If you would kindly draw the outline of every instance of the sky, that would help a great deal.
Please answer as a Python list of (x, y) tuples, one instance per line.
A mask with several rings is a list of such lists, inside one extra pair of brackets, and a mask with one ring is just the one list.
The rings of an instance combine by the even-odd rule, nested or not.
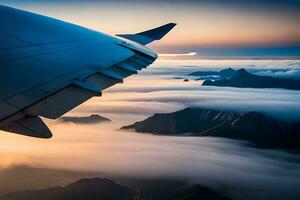
[(171, 0), (156, 1), (136, 1), (132, 0), (118, 1), (92, 0), (78, 1), (80, 0), (45, 0), (41, 1), (33, 0), (0, 0), (1, 4), (7, 5), (35, 12), (64, 20), (100, 31), (112, 34), (140, 32), (170, 22), (174, 22), (179, 25), (164, 39), (150, 46), (160, 53), (183, 53), (196, 52), (203, 57), (220, 57), (249, 56), (254, 57), (258, 56), (281, 57), (292, 57), (300, 56), (300, 5), (299, 1), (290, 0), (286, 1), (281, 0), (249, 1), (229, 0), (227, 1), (215, 0), (210, 1), (206, 0), (169, 1)]

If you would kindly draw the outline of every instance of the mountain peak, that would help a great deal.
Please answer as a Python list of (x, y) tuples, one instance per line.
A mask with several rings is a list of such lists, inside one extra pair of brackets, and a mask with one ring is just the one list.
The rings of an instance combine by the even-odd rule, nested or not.
[(234, 68), (229, 67), (229, 68), (224, 69), (219, 72), (220, 76), (224, 78), (230, 78), (234, 76), (235, 74), (236, 76), (237, 70), (232, 69)]
[(268, 76), (261, 76), (250, 73), (245, 69), (243, 68), (236, 71), (235, 70), (235, 75), (229, 78), (224, 78), (220, 80), (210, 81), (204, 81), (202, 85), (207, 86), (235, 87), (244, 88), (280, 88), (285, 89), (300, 90), (300, 80), (292, 79), (285, 79)]
[(246, 69), (242, 68), (238, 70), (236, 74), (236, 76), (247, 76), (251, 75)]
[(81, 179), (69, 185), (69, 187), (72, 186), (80, 185), (78, 186), (87, 185), (92, 185), (107, 184), (112, 184), (110, 185), (116, 184), (113, 181), (105, 178), (101, 178), (98, 177), (94, 178), (89, 178)]
[(97, 200), (101, 199), (110, 200), (132, 200), (134, 199), (133, 195), (134, 191), (124, 186), (118, 184), (108, 179), (102, 178), (92, 178), (88, 179), (83, 179), (70, 184), (64, 187), (55, 187), (43, 190), (35, 190), (23, 191), (12, 193), (10, 193), (0, 197), (1, 199), (6, 200), (38, 200), (42, 199), (65, 200), (80, 200), (84, 199), (89, 200)]
[(200, 185), (196, 184), (183, 193), (178, 199), (183, 200), (188, 200), (201, 199), (218, 200), (228, 200), (230, 199), (217, 193), (211, 189)]
[(111, 121), (110, 119), (103, 117), (97, 114), (93, 114), (89, 116), (78, 117), (74, 116), (66, 117), (60, 117), (59, 121), (65, 123), (69, 123), (86, 124), (94, 124), (102, 122), (107, 122)]
[(230, 72), (234, 71), (238, 71), (233, 69), (234, 68), (228, 67), (228, 68), (223, 69), (219, 72), (229, 71), (228, 72), (232, 71)]

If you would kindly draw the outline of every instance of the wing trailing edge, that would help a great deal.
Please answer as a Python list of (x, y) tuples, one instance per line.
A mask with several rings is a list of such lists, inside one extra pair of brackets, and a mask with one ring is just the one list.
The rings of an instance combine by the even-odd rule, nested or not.
[[(0, 130), (2, 130), (18, 134), (40, 138), (51, 138), (52, 134), (47, 125), (43, 122), (39, 116), (51, 119), (56, 119), (80, 104), (95, 96), (101, 96), (103, 90), (118, 83), (122, 83), (124, 78), (136, 73), (154, 62), (155, 57), (150, 57), (141, 53), (135, 52), (133, 56), (116, 64), (109, 67), (104, 70), (96, 69), (94, 73), (80, 80), (79, 78), (72, 82), (71, 82), (65, 87), (47, 97), (42, 100), (37, 102), (23, 110), (12, 115), (4, 120), (0, 120)], [(8, 108), (6, 104), (0, 104), (0, 108)]]
[(156, 40), (159, 40), (163, 38), (167, 33), (173, 29), (176, 25), (175, 23), (169, 23), (164, 25), (153, 29), (138, 33), (134, 34), (118, 34), (117, 36), (130, 40), (137, 42), (144, 45), (148, 44)]

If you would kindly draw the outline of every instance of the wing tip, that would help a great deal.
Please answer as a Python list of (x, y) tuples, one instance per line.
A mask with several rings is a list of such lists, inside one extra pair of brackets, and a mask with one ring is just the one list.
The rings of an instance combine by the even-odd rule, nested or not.
[(134, 34), (118, 34), (117, 36), (134, 41), (144, 45), (148, 44), (156, 40), (160, 40), (161, 39), (173, 29), (177, 24), (178, 23), (168, 23), (166, 24), (165, 24), (156, 28), (152, 29), (142, 32)]
[(177, 24), (175, 23), (167, 23), (167, 24), (160, 26), (156, 28), (139, 33), (137, 34), (140, 35), (145, 36), (154, 40), (159, 40), (161, 39), (174, 28)]

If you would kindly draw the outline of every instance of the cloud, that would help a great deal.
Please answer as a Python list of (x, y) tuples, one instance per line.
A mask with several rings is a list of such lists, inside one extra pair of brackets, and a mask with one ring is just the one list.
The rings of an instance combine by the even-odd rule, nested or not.
[(300, 69), (283, 69), (281, 70), (262, 70), (254, 72), (255, 74), (263, 76), (271, 76), (281, 78), (292, 78), (299, 79), (300, 77)]
[[(119, 112), (126, 113), (150, 115), (157, 112), (171, 112), (189, 106), (195, 106), (227, 109), (241, 111), (249, 111), (251, 110), (264, 111), (279, 118), (300, 120), (300, 113), (298, 99), (300, 99), (300, 91), (296, 91), (280, 89), (261, 89), (241, 88), (219, 87), (205, 87), (201, 86), (201, 81), (193, 81), (187, 74), (199, 70), (218, 70), (229, 67), (237, 68), (246, 68), (252, 72), (262, 75), (284, 76), (283, 74), (295, 77), (300, 63), (296, 61), (208, 61), (198, 60), (172, 61), (159, 60), (151, 69), (147, 69), (137, 76), (127, 79), (123, 85), (118, 85), (105, 91), (103, 97), (99, 100), (92, 101), (85, 109), (89, 111), (108, 112), (115, 113)], [(172, 78), (178, 76), (190, 79), (189, 83), (184, 81)]]
[(300, 91), (280, 89), (262, 89), (240, 88), (201, 86), (201, 82), (192, 81), (189, 83), (182, 82), (181, 80), (167, 80), (171, 85), (155, 86), (148, 86), (149, 82), (143, 86), (136, 84), (130, 84), (114, 88), (107, 93), (99, 100), (95, 99), (87, 105), (82, 106), (77, 110), (82, 110), (86, 112), (136, 114), (148, 116), (158, 112), (172, 112), (189, 106), (193, 106), (225, 109), (237, 111), (259, 111), (266, 112), (280, 119), (293, 120), (300, 120), (300, 105), (298, 101), (300, 98)]
[(195, 57), (197, 54), (197, 52), (191, 52), (189, 53), (175, 54), (175, 53), (159, 54), (158, 55), (159, 57), (168, 58), (184, 58)]
[[(167, 178), (179, 180), (186, 180), (192, 183), (198, 183), (209, 186), (217, 190), (227, 192), (238, 199), (281, 199), (298, 200), (300, 196), (300, 156), (291, 152), (253, 148), (249, 143), (220, 138), (175, 137), (140, 134), (118, 129), (122, 126), (142, 119), (157, 112), (172, 112), (188, 106), (195, 106), (241, 110), (256, 110), (265, 111), (286, 119), (298, 119), (300, 111), (300, 91), (296, 91), (277, 89), (247, 89), (235, 88), (201, 87), (199, 82), (195, 81), (185, 82), (173, 79), (172, 77), (192, 72), (192, 71), (212, 68), (217, 69), (231, 66), (255, 69), (268, 69), (288, 68), (291, 63), (290, 69), (298, 66), (296, 61), (204, 61), (186, 61), (185, 66), (191, 67), (178, 67), (185, 62), (161, 61), (154, 65), (152, 69), (125, 81), (125, 84), (106, 90), (101, 98), (95, 98), (72, 111), (69, 115), (80, 116), (90, 113), (104, 114), (113, 121), (112, 123), (91, 125), (63, 124), (48, 120), (46, 121), (55, 135), (51, 140), (42, 140), (1, 132), (0, 137), (2, 143), (0, 147), (1, 156), (0, 165), (6, 167), (15, 163), (23, 163), (31, 166), (80, 171), (97, 171), (107, 174), (147, 178)], [(158, 73), (164, 71), (164, 76)], [(0, 179), (4, 176), (0, 173)]]
[[(23, 190), (40, 189), (45, 189), (51, 187), (62, 186), (78, 180), (84, 177), (91, 177), (100, 176), (101, 173), (70, 170), (57, 169), (43, 168), (35, 167), (31, 167), (24, 165), (14, 165), (0, 170), (0, 175), (1, 179), (0, 186), (0, 195), (8, 193)], [(35, 177), (34, 179), (31, 177)]]
[[(54, 139), (48, 143), (36, 141), (29, 147), (19, 149), (22, 153), (31, 159), (26, 164), (38, 167), (43, 166), (50, 168), (54, 168), (79, 171), (98, 171), (104, 174), (113, 174), (117, 176), (123, 176), (141, 178), (184, 180), (189, 182), (206, 185), (220, 191), (226, 191), (238, 199), (279, 199), (283, 196), (287, 199), (300, 199), (300, 159), (299, 155), (277, 150), (265, 150), (253, 148), (245, 142), (219, 138), (171, 137), (161, 137), (143, 134), (136, 134), (125, 131), (114, 131), (107, 125), (98, 125), (91, 127), (76, 125), (62, 125), (56, 124), (51, 127), (56, 134)], [(21, 147), (23, 142), (19, 141)]]

